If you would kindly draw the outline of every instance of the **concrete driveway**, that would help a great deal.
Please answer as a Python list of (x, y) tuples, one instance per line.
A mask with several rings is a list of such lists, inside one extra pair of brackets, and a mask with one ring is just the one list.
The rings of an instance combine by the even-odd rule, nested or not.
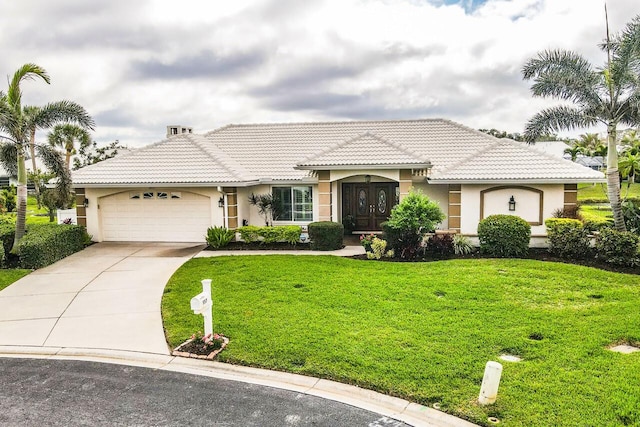
[(91, 348), (133, 351), (169, 355), (169, 350), (164, 337), (160, 308), (163, 289), (168, 280), (178, 267), (203, 249), (205, 245), (166, 243), (97, 243), (46, 268), (35, 271), (0, 292), (0, 345)]

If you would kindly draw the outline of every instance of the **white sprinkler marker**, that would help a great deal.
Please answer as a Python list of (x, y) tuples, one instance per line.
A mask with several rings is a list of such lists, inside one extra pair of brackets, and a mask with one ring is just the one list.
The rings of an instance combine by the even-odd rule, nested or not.
[(496, 399), (502, 371), (502, 366), (499, 362), (489, 361), (486, 365), (483, 379), (478, 400), (481, 405), (486, 405), (495, 403)]

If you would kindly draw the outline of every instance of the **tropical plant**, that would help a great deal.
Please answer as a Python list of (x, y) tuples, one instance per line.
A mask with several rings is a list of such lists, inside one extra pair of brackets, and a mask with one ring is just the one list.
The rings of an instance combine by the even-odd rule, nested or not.
[(274, 218), (277, 218), (277, 201), (273, 195), (268, 193), (264, 194), (257, 194), (251, 193), (248, 200), (251, 205), (256, 206), (260, 215), (264, 217), (265, 221), (265, 225), (269, 226), (273, 224)]
[(226, 246), (235, 238), (235, 230), (228, 229), (224, 227), (213, 226), (207, 229), (206, 241), (211, 248), (218, 249)]
[(70, 167), (70, 160), (72, 155), (76, 154), (76, 144), (78, 143), (82, 146), (88, 146), (91, 142), (91, 138), (89, 132), (85, 129), (76, 125), (68, 123), (56, 125), (48, 135), (48, 142), (53, 147), (59, 147), (63, 149), (65, 154), (65, 164), (68, 170)]
[(620, 143), (623, 148), (623, 152), (627, 153), (636, 154), (640, 154), (640, 135), (638, 131), (633, 129), (628, 129), (630, 130), (625, 131), (620, 141)]
[(453, 235), (453, 243), (454, 253), (457, 255), (465, 255), (470, 253), (473, 251), (474, 247), (470, 239), (466, 236), (459, 234)]
[[(17, 177), (17, 212), (16, 229), (12, 251), (16, 250), (17, 244), (25, 234), (27, 191), (26, 185), (27, 179), (25, 160), (25, 150), (29, 148), (30, 140), (34, 129), (43, 129), (48, 128), (58, 123), (73, 122), (86, 128), (93, 129), (94, 122), (83, 107), (76, 103), (67, 100), (50, 103), (36, 109), (30, 109), (22, 104), (22, 93), (21, 84), (28, 80), (40, 79), (49, 84), (50, 78), (46, 71), (40, 66), (29, 63), (19, 68), (11, 79), (6, 93), (0, 92), (0, 136), (4, 141), (0, 146), (0, 163), (13, 175)], [(51, 147), (45, 145), (35, 144), (34, 153), (40, 157), (46, 167), (58, 176), (56, 187), (61, 194), (69, 194), (71, 186), (71, 180), (70, 175), (59, 153)]]
[(76, 156), (73, 160), (73, 169), (76, 170), (82, 167), (97, 163), (114, 157), (124, 150), (128, 150), (127, 146), (120, 143), (118, 139), (106, 145), (98, 148), (96, 141), (90, 141), (90, 143), (85, 145), (81, 143)]
[(527, 140), (533, 142), (540, 135), (565, 129), (587, 128), (602, 122), (607, 128), (607, 193), (612, 210), (616, 229), (624, 232), (625, 226), (621, 208), (620, 181), (618, 171), (617, 140), (618, 124), (627, 124), (636, 127), (640, 122), (640, 80), (637, 75), (640, 64), (640, 16), (636, 16), (621, 33), (610, 36), (607, 22), (607, 37), (602, 47), (606, 54), (606, 64), (600, 69), (595, 67), (583, 57), (575, 52), (562, 50), (551, 50), (540, 52), (537, 57), (529, 60), (522, 69), (524, 80), (534, 80), (531, 89), (534, 97), (549, 97), (571, 102), (573, 106), (563, 105), (545, 109), (533, 116), (525, 126), (525, 136)]
[(385, 240), (374, 237), (371, 244), (371, 251), (366, 252), (367, 259), (372, 259), (379, 260), (383, 258), (383, 257), (392, 258), (394, 254), (393, 250), (386, 251), (387, 243)]
[(568, 154), (570, 155), (571, 161), (575, 162), (578, 156), (578, 154), (584, 154), (584, 148), (577, 143), (574, 143), (571, 147), (567, 147), (564, 151), (564, 154)]
[(623, 178), (627, 178), (627, 192), (625, 198), (629, 191), (631, 184), (635, 181), (637, 173), (640, 171), (640, 153), (636, 154), (632, 154), (631, 152), (627, 152), (620, 157), (618, 165), (620, 173)]

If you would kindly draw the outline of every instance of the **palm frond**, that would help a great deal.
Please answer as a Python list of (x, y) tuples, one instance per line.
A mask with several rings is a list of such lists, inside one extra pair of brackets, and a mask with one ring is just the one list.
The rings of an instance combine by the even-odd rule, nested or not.
[(27, 63), (20, 67), (14, 74), (9, 86), (7, 94), (7, 102), (14, 108), (21, 106), (21, 97), (22, 95), (20, 85), (23, 80), (32, 80), (38, 77), (45, 81), (48, 85), (50, 82), (50, 78), (45, 69), (33, 63)]
[(58, 177), (56, 187), (61, 195), (66, 195), (70, 194), (72, 187), (72, 182), (70, 173), (65, 164), (64, 160), (59, 152), (50, 146), (41, 144), (36, 144), (36, 153), (48, 170)]
[(640, 126), (640, 84), (636, 90), (631, 93), (618, 107), (617, 114), (620, 118), (620, 122), (627, 125), (632, 126)]
[(74, 123), (87, 129), (94, 130), (95, 124), (94, 120), (82, 106), (72, 101), (65, 100), (47, 104), (40, 109), (35, 119), (36, 125), (41, 128), (47, 128), (61, 122)]
[(542, 110), (530, 119), (525, 126), (524, 139), (529, 142), (533, 142), (542, 135), (556, 133), (562, 130), (571, 130), (591, 126), (597, 123), (597, 118), (585, 114), (582, 110), (573, 107), (565, 106), (558, 106)]
[(5, 143), (0, 143), (0, 163), (4, 169), (8, 172), (11, 177), (17, 177), (17, 146), (12, 143)]

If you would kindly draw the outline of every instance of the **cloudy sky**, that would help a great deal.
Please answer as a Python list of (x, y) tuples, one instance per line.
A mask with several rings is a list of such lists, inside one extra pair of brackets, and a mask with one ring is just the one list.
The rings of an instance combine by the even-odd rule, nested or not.
[[(35, 105), (66, 98), (83, 104), (96, 120), (95, 140), (102, 144), (117, 139), (133, 147), (161, 140), (167, 124), (183, 124), (201, 133), (231, 123), (380, 119), (449, 118), (475, 128), (493, 128), (520, 133), (529, 117), (554, 102), (532, 98), (520, 71), (525, 61), (546, 48), (574, 49), (600, 66), (605, 58), (597, 46), (605, 36), (604, 0), (237, 0), (233, 1), (69, 0), (4, 0), (0, 4), (0, 74), (9, 76), (26, 61), (39, 64), (51, 74), (52, 85), (33, 81), (24, 84), (24, 103)], [(610, 27), (616, 32), (640, 12), (639, 0), (608, 0)]]

